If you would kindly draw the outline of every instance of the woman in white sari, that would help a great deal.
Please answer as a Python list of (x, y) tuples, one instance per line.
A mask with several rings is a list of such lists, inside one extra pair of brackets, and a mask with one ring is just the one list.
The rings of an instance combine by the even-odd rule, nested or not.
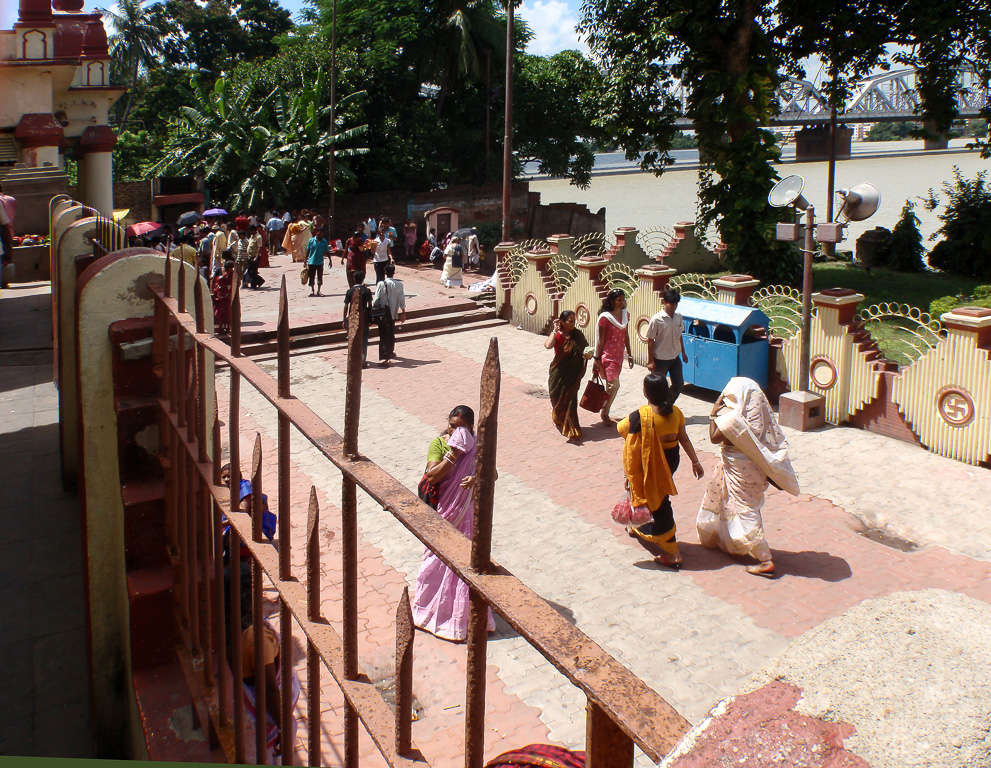
[(440, 282), (447, 287), (463, 287), (464, 247), (461, 245), (460, 238), (456, 236), (452, 236), (450, 242), (444, 252), (445, 257), (445, 261)]
[(764, 502), (764, 493), (769, 483), (793, 495), (799, 494), (799, 486), (788, 456), (788, 444), (763, 393), (753, 380), (736, 376), (727, 383), (710, 412), (710, 440), (721, 447), (721, 458), (710, 481), (698, 514), (697, 528), (701, 544), (708, 548), (718, 548), (732, 555), (749, 555), (759, 562), (747, 568), (748, 573), (773, 578), (777, 575), (769, 547), (765, 540), (760, 510)]

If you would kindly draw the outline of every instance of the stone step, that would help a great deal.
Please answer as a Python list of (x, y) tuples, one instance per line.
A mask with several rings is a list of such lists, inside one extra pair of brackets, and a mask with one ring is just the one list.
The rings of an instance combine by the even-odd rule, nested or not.
[[(440, 330), (444, 332), (491, 327), (505, 324), (504, 320), (499, 319), (494, 308), (480, 308), (472, 302), (470, 309), (415, 316), (407, 315), (407, 321), (401, 326), (397, 326), (397, 344), (401, 344), (404, 339), (421, 338), (434, 335)], [(300, 333), (290, 337), (291, 350), (323, 351), (342, 348), (347, 344), (347, 335), (341, 322), (326, 324), (331, 327), (324, 331)], [(274, 354), (278, 351), (275, 339), (251, 345), (242, 342), (242, 351), (245, 355), (254, 357)], [(370, 339), (378, 338), (378, 328), (374, 324), (370, 330)]]

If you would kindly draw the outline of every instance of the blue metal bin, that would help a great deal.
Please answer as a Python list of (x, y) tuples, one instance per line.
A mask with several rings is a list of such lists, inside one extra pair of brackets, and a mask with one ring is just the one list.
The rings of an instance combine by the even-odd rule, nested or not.
[(769, 346), (768, 337), (769, 319), (763, 312), (755, 308), (685, 297), (679, 302), (678, 311), (684, 319), (686, 327), (683, 336), (688, 362), (684, 367), (684, 382), (703, 388), (720, 391), (733, 376), (744, 376), (752, 379), (766, 390), (767, 384)]

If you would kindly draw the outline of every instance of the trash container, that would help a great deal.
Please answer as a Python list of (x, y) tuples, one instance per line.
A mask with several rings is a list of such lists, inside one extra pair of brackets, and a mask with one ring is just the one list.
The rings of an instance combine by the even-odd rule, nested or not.
[(769, 346), (768, 336), (769, 318), (757, 308), (684, 297), (678, 305), (678, 311), (684, 319), (686, 327), (683, 336), (688, 361), (684, 368), (684, 382), (706, 389), (720, 391), (730, 379), (736, 376), (745, 376), (757, 382), (764, 390), (767, 386)]

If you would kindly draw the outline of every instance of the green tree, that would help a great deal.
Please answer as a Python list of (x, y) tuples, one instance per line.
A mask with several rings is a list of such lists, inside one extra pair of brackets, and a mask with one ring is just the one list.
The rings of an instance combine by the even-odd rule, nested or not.
[[(177, 173), (202, 173), (215, 197), (238, 209), (254, 208), (268, 201), (283, 204), (300, 199), (313, 199), (327, 183), (327, 153), (333, 150), (337, 159), (351, 157), (365, 150), (338, 148), (361, 135), (364, 125), (345, 129), (339, 124), (333, 137), (329, 129), (329, 107), (325, 106), (324, 75), (318, 71), (312, 83), (290, 96), (278, 85), (262, 100), (255, 99), (250, 82), (234, 85), (221, 76), (210, 90), (197, 80), (190, 106), (182, 107), (179, 118), (173, 121), (165, 156), (150, 172), (154, 174)], [(342, 177), (347, 180), (352, 174), (345, 162), (336, 164)]]
[(109, 41), (112, 60), (111, 67), (112, 76), (119, 83), (127, 84), (129, 91), (127, 102), (118, 124), (118, 133), (125, 128), (134, 101), (140, 72), (155, 65), (162, 50), (162, 43), (159, 30), (154, 23), (151, 11), (145, 5), (144, 0), (118, 0), (117, 12), (101, 8), (100, 12), (109, 20), (112, 31)]
[[(776, 177), (771, 163), (780, 156), (772, 133), (766, 129), (776, 109), (775, 94), (781, 62), (773, 7), (753, 0), (726, 3), (715, 0), (674, 0), (661, 4), (652, 0), (615, 3), (610, 0), (586, 0), (582, 25), (594, 55), (600, 58), (606, 72), (600, 125), (609, 133), (617, 136), (629, 159), (640, 159), (641, 167), (659, 174), (673, 162), (669, 154), (679, 116), (693, 120), (701, 159), (705, 167), (699, 192), (701, 227), (717, 220), (722, 238), (728, 245), (727, 260), (730, 269), (749, 272), (767, 281), (794, 281), (799, 269), (795, 250), (775, 240), (774, 225), (783, 214), (767, 206), (766, 196)], [(684, 88), (683, 102), (676, 94), (676, 84)]]
[(208, 0), (202, 4), (194, 0), (164, 0), (153, 7), (152, 20), (160, 35), (163, 61), (167, 66), (189, 68), (215, 77), (235, 67), (239, 62), (271, 57), (278, 53), (278, 38), (292, 29), (291, 14), (272, 0)]
[(525, 54), (518, 56), (514, 69), (516, 81), (514, 91), (514, 148), (518, 163), (537, 162), (540, 173), (561, 177), (569, 177), (573, 183), (585, 189), (588, 185), (594, 161), (593, 141), (602, 134), (595, 124), (599, 108), (599, 96), (603, 76), (591, 61), (576, 51), (565, 51), (550, 57), (544, 57)]
[[(931, 266), (951, 272), (979, 279), (991, 279), (991, 188), (987, 183), (987, 171), (980, 171), (974, 179), (964, 179), (958, 167), (954, 167), (954, 182), (943, 184), (943, 192), (948, 198), (945, 209), (939, 216), (942, 226), (933, 236), (942, 235), (943, 239), (936, 244), (930, 253), (929, 262)], [(940, 198), (931, 189), (924, 204), (929, 211), (935, 210), (940, 204)]]
[(920, 220), (914, 211), (914, 204), (910, 201), (906, 201), (898, 221), (887, 240), (880, 245), (877, 255), (877, 265), (887, 267), (902, 272), (918, 272), (923, 270), (925, 266), (924, 258), (925, 252), (922, 235), (919, 229)]

